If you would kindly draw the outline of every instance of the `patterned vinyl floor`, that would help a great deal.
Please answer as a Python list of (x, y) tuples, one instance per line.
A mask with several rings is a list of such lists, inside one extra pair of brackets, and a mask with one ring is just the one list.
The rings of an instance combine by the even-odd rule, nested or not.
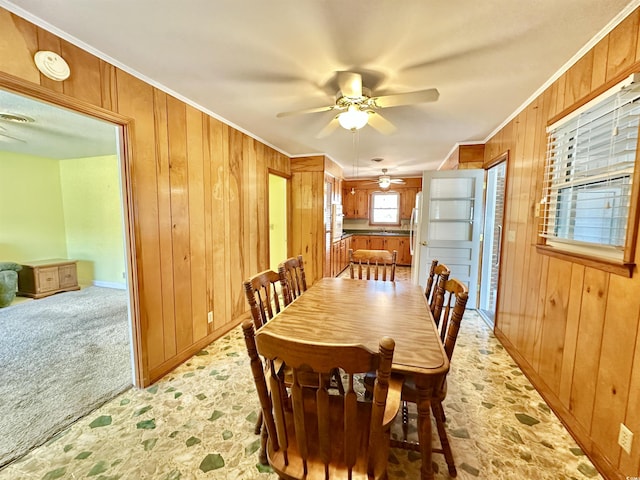
[[(258, 410), (258, 403), (248, 364), (240, 327), (215, 342), (149, 388), (142, 390), (132, 389), (120, 395), (24, 457), (0, 471), (0, 480), (29, 479), (43, 480), (93, 478), (102, 480), (131, 479), (189, 480), (194, 479), (276, 479), (276, 475), (257, 461), (258, 437), (252, 433)], [(449, 377), (449, 392), (444, 404), (447, 415), (447, 427), (457, 466), (459, 479), (511, 480), (515, 479), (548, 480), (602, 478), (475, 311), (468, 311), (464, 318)], [(389, 479), (419, 479), (420, 458), (414, 453), (392, 448), (389, 463)], [(434, 454), (435, 479), (449, 479), (443, 457)], [(397, 276), (399, 280), (408, 278), (407, 268)], [(397, 419), (393, 434), (400, 431)]]

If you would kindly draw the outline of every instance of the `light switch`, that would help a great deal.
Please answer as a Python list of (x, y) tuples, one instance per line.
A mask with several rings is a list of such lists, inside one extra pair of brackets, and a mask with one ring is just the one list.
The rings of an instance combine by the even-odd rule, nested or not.
[(516, 231), (512, 230), (509, 230), (508, 232), (508, 236), (507, 241), (512, 243), (516, 241)]

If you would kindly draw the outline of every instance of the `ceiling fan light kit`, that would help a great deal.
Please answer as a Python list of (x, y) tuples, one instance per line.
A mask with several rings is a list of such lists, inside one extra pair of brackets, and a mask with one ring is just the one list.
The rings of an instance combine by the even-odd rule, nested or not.
[(345, 129), (353, 131), (363, 128), (367, 124), (382, 133), (389, 134), (395, 131), (395, 127), (379, 113), (380, 109), (426, 102), (433, 102), (438, 100), (439, 94), (438, 90), (434, 88), (397, 94), (374, 96), (369, 88), (362, 85), (362, 75), (355, 72), (339, 71), (337, 75), (337, 82), (339, 87), (334, 104), (294, 111), (280, 112), (276, 116), (280, 118), (292, 115), (324, 112), (329, 111), (339, 112), (328, 126), (323, 129), (321, 137), (328, 135), (339, 124)]
[(388, 190), (392, 184), (404, 184), (406, 183), (404, 179), (397, 178), (393, 178), (387, 174), (388, 170), (384, 168), (381, 175), (375, 180), (370, 183), (377, 184), (380, 189), (384, 191)]
[(359, 109), (356, 105), (350, 105), (346, 112), (340, 113), (338, 116), (338, 120), (340, 124), (344, 129), (351, 130), (357, 130), (363, 128), (367, 124), (368, 120), (368, 113)]
[(391, 178), (386, 175), (382, 175), (384, 176), (380, 176), (378, 181), (379, 187), (383, 190), (385, 190), (389, 188), (391, 184)]

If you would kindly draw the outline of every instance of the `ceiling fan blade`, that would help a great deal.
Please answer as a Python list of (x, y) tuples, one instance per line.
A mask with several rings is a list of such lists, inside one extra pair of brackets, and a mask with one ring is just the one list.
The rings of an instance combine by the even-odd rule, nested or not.
[(322, 138), (326, 137), (335, 131), (339, 125), (338, 117), (336, 115), (316, 136), (316, 138)]
[[(18, 141), (24, 143), (26, 143), (26, 141), (20, 138), (15, 137), (4, 133), (0, 132), (0, 137), (4, 137), (13, 140)], [(1, 142), (3, 140), (1, 139), (0, 139)]]
[(387, 135), (393, 133), (396, 129), (396, 127), (379, 113), (372, 110), (368, 111), (369, 115), (368, 123), (371, 127), (380, 132)]
[(376, 106), (383, 108), (420, 103), (437, 101), (439, 97), (439, 93), (437, 89), (434, 88), (430, 89), (411, 92), (374, 97), (372, 99)]
[(343, 96), (350, 97), (362, 97), (362, 78), (360, 74), (351, 72), (338, 72), (338, 85), (341, 92)]
[(294, 115), (303, 114), (322, 112), (326, 111), (330, 111), (336, 108), (336, 105), (330, 105), (332, 106), (327, 106), (311, 108), (285, 112), (281, 112), (276, 115), (277, 118), (280, 118)]
[(394, 184), (404, 184), (406, 183), (405, 180), (401, 179), (391, 179), (390, 182)]

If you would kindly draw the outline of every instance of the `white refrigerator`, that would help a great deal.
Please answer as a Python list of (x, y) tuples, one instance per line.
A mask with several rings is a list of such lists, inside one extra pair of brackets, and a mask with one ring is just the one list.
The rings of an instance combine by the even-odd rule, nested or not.
[(411, 214), (410, 227), (410, 252), (412, 256), (411, 273), (411, 281), (415, 284), (419, 284), (420, 249), (418, 248), (420, 243), (420, 228), (422, 208), (422, 192), (418, 192), (416, 196), (416, 202)]

